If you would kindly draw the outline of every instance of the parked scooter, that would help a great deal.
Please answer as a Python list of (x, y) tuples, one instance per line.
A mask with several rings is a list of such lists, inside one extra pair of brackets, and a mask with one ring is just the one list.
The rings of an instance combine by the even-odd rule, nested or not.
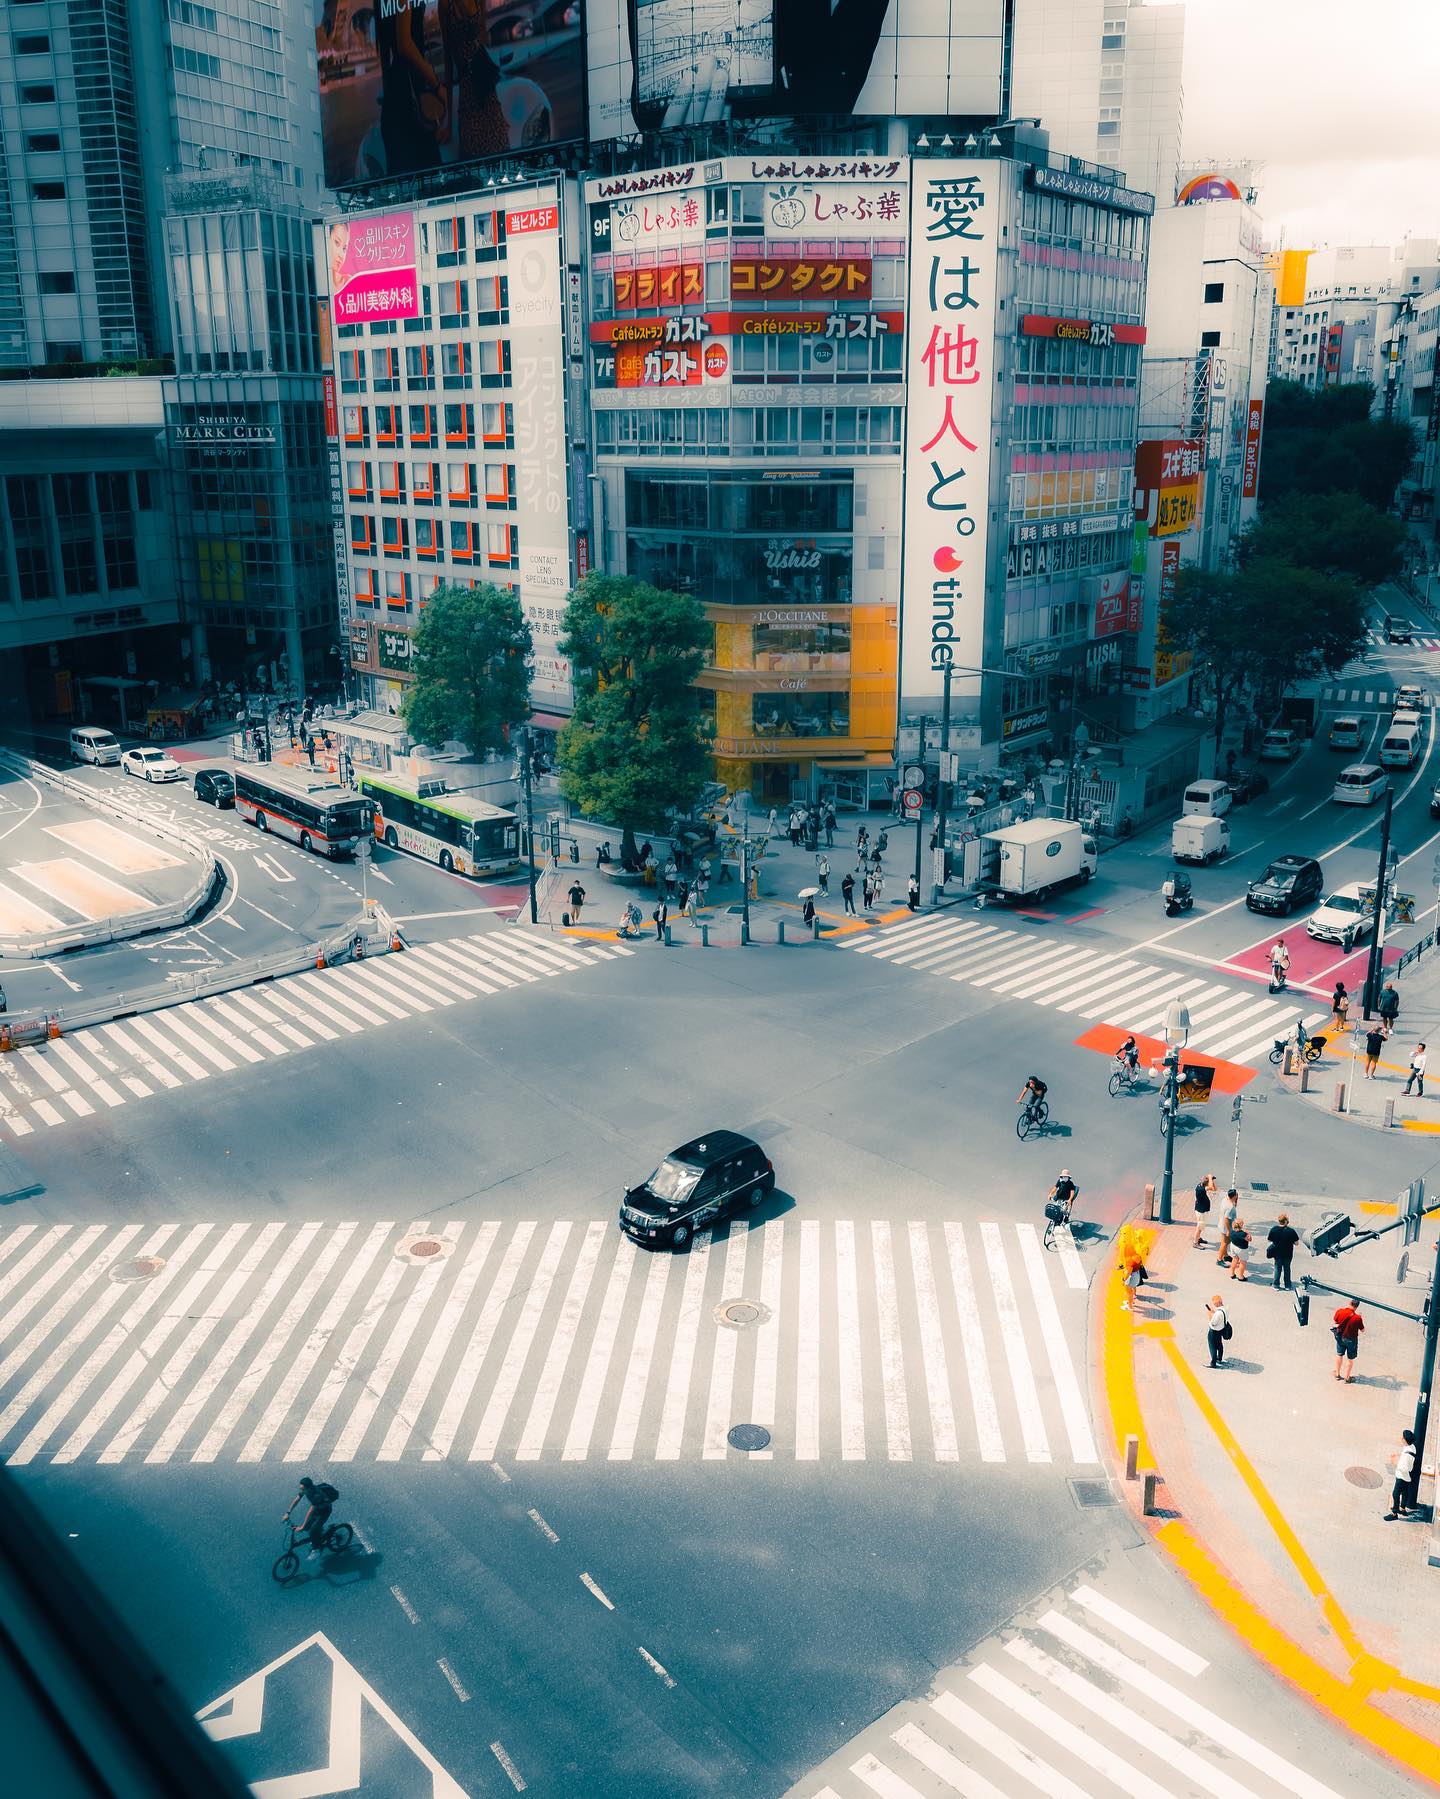
[(1192, 884), (1189, 876), (1183, 873), (1178, 873), (1167, 878), (1161, 887), (1166, 917), (1172, 917), (1193, 908)]

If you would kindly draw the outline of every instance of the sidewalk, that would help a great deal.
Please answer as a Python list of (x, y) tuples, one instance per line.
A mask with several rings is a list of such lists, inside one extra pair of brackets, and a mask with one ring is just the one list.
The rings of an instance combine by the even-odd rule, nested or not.
[[(1428, 1566), (1435, 1487), (1433, 1446), (1422, 1458), (1421, 1521), (1384, 1522), (1402, 1430), (1412, 1422), (1422, 1344), (1420, 1325), (1365, 1306), (1365, 1295), (1420, 1313), (1436, 1251), (1434, 1219), (1410, 1252), (1407, 1279), (1398, 1284), (1399, 1232), (1335, 1258), (1313, 1258), (1300, 1243), (1294, 1269), (1337, 1287), (1352, 1281), (1367, 1323), (1352, 1384), (1335, 1382), (1330, 1320), (1340, 1299), (1315, 1291), (1304, 1330), (1289, 1294), (1273, 1291), (1264, 1238), (1281, 1210), (1303, 1236), (1335, 1202), (1258, 1192), (1242, 1194), (1240, 1212), (1252, 1237), (1249, 1279), (1244, 1285), (1216, 1264), (1216, 1215), (1197, 1250), (1188, 1198), (1175, 1225), (1156, 1227), (1142, 1297), (1131, 1310), (1117, 1270), (1098, 1289), (1094, 1319), (1101, 1412), (1109, 1415), (1109, 1444), (1123, 1472), (1127, 1437), (1139, 1439), (1139, 1466), (1161, 1476), (1155, 1516), (1142, 1517), (1139, 1482), (1119, 1482), (1144, 1529), (1253, 1654), (1344, 1726), (1418, 1775), (1440, 1782), (1440, 1636), (1433, 1629), (1440, 1568)], [(1205, 1301), (1218, 1292), (1234, 1327), (1221, 1369), (1209, 1368)], [(1394, 1211), (1382, 1202), (1356, 1201), (1347, 1209), (1357, 1228), (1378, 1228)]]
[[(1350, 1027), (1343, 1033), (1325, 1032), (1328, 1047), (1308, 1072), (1307, 1090), (1302, 1093), (1298, 1076), (1281, 1077), (1281, 1087), (1308, 1105), (1334, 1113), (1337, 1083), (1345, 1087), (1343, 1114), (1356, 1124), (1378, 1129), (1385, 1128), (1386, 1103), (1393, 1102), (1393, 1127), (1424, 1133), (1440, 1133), (1440, 949), (1433, 949), (1396, 980), (1402, 1003), (1395, 1030), (1384, 1044), (1375, 1075), (1367, 1080), (1364, 1070), (1366, 1028), (1357, 999), (1352, 1003)], [(1410, 1055), (1419, 1040), (1429, 1044), (1431, 1076), (1425, 1095), (1403, 1095)]]

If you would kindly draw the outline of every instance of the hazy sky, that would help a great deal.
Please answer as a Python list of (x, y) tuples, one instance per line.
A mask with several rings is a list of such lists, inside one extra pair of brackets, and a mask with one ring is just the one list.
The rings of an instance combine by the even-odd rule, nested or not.
[(1407, 235), (1440, 237), (1440, 0), (1186, 0), (1184, 162), (1250, 157), (1260, 163), (1258, 208), (1273, 243), (1283, 230), (1286, 246), (1399, 242)]

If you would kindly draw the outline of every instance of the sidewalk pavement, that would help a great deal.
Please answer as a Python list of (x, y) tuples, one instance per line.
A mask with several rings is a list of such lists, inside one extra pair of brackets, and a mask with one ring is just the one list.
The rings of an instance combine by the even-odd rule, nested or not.
[[(1253, 1239), (1246, 1282), (1216, 1264), (1216, 1213), (1197, 1249), (1189, 1199), (1176, 1208), (1182, 1221), (1155, 1231), (1145, 1262), (1149, 1278), (1132, 1308), (1118, 1268), (1102, 1280), (1093, 1317), (1099, 1408), (1111, 1426), (1105, 1436), (1123, 1475), (1127, 1437), (1139, 1439), (1138, 1467), (1160, 1475), (1156, 1513), (1142, 1516), (1142, 1482), (1119, 1481), (1138, 1522), (1252, 1653), (1347, 1728), (1418, 1775), (1440, 1782), (1440, 1637), (1433, 1628), (1440, 1570), (1427, 1564), (1433, 1533), (1435, 1416), (1422, 1467), (1420, 1520), (1385, 1522), (1401, 1431), (1412, 1423), (1422, 1346), (1421, 1326), (1366, 1306), (1367, 1294), (1419, 1314), (1436, 1254), (1433, 1218), (1409, 1256), (1408, 1278), (1399, 1283), (1400, 1232), (1334, 1258), (1313, 1258), (1300, 1243), (1294, 1270), (1359, 1296), (1365, 1323), (1353, 1383), (1337, 1383), (1330, 1322), (1340, 1298), (1313, 1292), (1308, 1327), (1300, 1329), (1291, 1294), (1273, 1290), (1265, 1235), (1282, 1210), (1303, 1236), (1336, 1202), (1256, 1191), (1242, 1194), (1240, 1213)], [(1234, 1327), (1222, 1368), (1209, 1368), (1205, 1301), (1218, 1292)], [(1349, 1211), (1356, 1228), (1378, 1228), (1396, 1209), (1379, 1201), (1355, 1201)]]
[[(1374, 1077), (1366, 1078), (1364, 1071), (1366, 1025), (1360, 1014), (1358, 996), (1352, 1003), (1349, 1028), (1339, 1034), (1326, 1030), (1327, 1046), (1318, 1062), (1310, 1066), (1305, 1090), (1302, 1094), (1298, 1075), (1280, 1078), (1282, 1087), (1309, 1105), (1334, 1113), (1337, 1083), (1344, 1085), (1343, 1114), (1356, 1124), (1385, 1129), (1385, 1108), (1393, 1100), (1393, 1127), (1423, 1133), (1440, 1133), (1440, 951), (1439, 947), (1420, 959), (1395, 980), (1402, 1004), (1394, 1032), (1384, 1044)], [(1419, 1040), (1428, 1043), (1430, 1076), (1425, 1094), (1404, 1095), (1410, 1056)]]

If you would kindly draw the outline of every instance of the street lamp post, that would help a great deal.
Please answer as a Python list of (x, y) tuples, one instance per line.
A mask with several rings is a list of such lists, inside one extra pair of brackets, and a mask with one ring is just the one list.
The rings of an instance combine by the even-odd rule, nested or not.
[(524, 807), (530, 919), (532, 924), (538, 924), (537, 881), (533, 840), (534, 828), (531, 768), (531, 728), (528, 724), (522, 727), (520, 749), (521, 775)]
[[(932, 861), (931, 905), (938, 905), (942, 892), (946, 864), (945, 833), (947, 818), (948, 783), (947, 774), (949, 755), (951, 717), (952, 667), (948, 662), (944, 667), (939, 770), (937, 783), (936, 846)], [(919, 821), (917, 816), (917, 880), (919, 875)]]
[(1188, 1008), (1183, 1001), (1176, 999), (1171, 1001), (1166, 1013), (1165, 1032), (1168, 1047), (1164, 1061), (1165, 1081), (1162, 1103), (1165, 1108), (1165, 1159), (1158, 1211), (1158, 1222), (1167, 1225), (1172, 1222), (1173, 1167), (1173, 1145), (1178, 1106), (1178, 1092), (1181, 1051), (1188, 1040), (1190, 1017)]

